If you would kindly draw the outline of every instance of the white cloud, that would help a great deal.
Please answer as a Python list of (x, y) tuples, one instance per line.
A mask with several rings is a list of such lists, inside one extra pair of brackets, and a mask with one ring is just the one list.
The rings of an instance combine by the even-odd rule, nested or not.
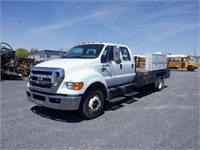
[(116, 13), (126, 10), (126, 8), (120, 8), (122, 9), (111, 10), (97, 11), (89, 14), (85, 14), (82, 18), (82, 16), (80, 16), (75, 19), (73, 19), (65, 21), (51, 25), (49, 25), (41, 27), (34, 28), (29, 31), (31, 32), (36, 32), (41, 31), (52, 30), (64, 28), (72, 25), (76, 23), (90, 19), (95, 19), (93, 18), (101, 17), (109, 15), (114, 15)]

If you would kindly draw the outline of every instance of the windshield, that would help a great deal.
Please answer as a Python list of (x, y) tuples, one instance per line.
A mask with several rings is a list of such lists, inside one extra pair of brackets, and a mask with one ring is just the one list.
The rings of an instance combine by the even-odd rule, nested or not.
[(193, 56), (189, 56), (188, 59), (190, 62), (195, 62), (196, 60)]
[(102, 44), (89, 44), (87, 45), (79, 45), (72, 48), (66, 53), (64, 54), (63, 58), (87, 58), (85, 59), (97, 58), (102, 50), (102, 49), (104, 45)]

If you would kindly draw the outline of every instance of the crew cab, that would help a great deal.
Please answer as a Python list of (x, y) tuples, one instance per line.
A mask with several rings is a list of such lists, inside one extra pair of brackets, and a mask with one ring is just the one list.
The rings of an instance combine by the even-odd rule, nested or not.
[(91, 43), (84, 43), (77, 45), (72, 48), (60, 59), (52, 60), (41, 63), (33, 67), (30, 72), (29, 82), (26, 89), (27, 99), (31, 102), (48, 108), (64, 110), (79, 110), (80, 113), (84, 118), (89, 119), (95, 118), (102, 114), (104, 110), (105, 101), (111, 101), (119, 97), (131, 97), (138, 93), (133, 88), (144, 86), (150, 84), (154, 84), (157, 90), (161, 90), (164, 86), (164, 80), (170, 77), (170, 72), (167, 66), (167, 59), (165, 55), (159, 54), (155, 54), (158, 59), (156, 66), (151, 59), (155, 57), (154, 54), (149, 54), (149, 57), (153, 57), (148, 61), (147, 66), (148, 70), (143, 68), (137, 70), (136, 60), (133, 56), (132, 52), (128, 46), (117, 44), (98, 42)]

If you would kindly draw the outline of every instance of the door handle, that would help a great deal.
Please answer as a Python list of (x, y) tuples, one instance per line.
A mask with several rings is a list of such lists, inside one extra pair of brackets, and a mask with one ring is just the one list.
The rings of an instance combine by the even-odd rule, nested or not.
[(108, 63), (104, 64), (103, 63), (102, 68), (110, 67), (112, 65)]
[(107, 63), (105, 64), (103, 64), (102, 67), (102, 72), (104, 72), (105, 71), (107, 67), (111, 67), (111, 64)]

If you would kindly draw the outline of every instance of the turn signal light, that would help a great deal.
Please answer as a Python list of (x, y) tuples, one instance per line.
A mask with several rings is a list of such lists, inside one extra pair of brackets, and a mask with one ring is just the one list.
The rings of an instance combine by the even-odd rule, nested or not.
[(74, 90), (81, 90), (83, 87), (83, 82), (78, 82), (74, 83), (74, 87), (73, 85)]
[(81, 90), (83, 87), (84, 83), (82, 82), (68, 82), (67, 84), (67, 88), (73, 90)]

